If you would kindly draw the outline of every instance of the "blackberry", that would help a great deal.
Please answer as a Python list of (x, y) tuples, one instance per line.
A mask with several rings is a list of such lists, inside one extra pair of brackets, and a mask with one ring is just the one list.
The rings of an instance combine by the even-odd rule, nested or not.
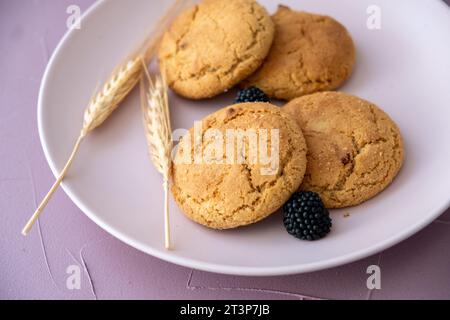
[(317, 193), (311, 192), (302, 192), (298, 193), (295, 193), (283, 207), (283, 219), (284, 225), (288, 233), (299, 239), (304, 240), (312, 241), (320, 239), (326, 236), (330, 231), (332, 223), (328, 210), (324, 206), (320, 197)]
[(254, 102), (270, 102), (270, 101), (267, 95), (260, 89), (256, 87), (250, 87), (239, 91), (235, 100), (235, 103)]

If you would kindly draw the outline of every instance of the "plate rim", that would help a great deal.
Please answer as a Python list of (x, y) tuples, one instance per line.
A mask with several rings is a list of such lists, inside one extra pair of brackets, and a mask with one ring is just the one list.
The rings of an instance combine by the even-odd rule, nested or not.
[[(426, 227), (450, 207), (450, 198), (442, 205), (430, 210), (423, 218), (400, 233), (371, 246), (339, 257), (312, 263), (275, 267), (251, 267), (231, 265), (224, 265), (202, 261), (190, 258), (174, 256), (170, 251), (162, 250), (144, 244), (125, 235), (102, 219), (98, 215), (83, 204), (82, 200), (77, 198), (70, 186), (63, 181), (61, 187), (75, 205), (91, 220), (101, 228), (116, 238), (128, 245), (142, 252), (171, 263), (185, 267), (215, 273), (244, 276), (274, 276), (300, 274), (328, 269), (361, 260), (387, 249), (403, 241)], [(37, 108), (38, 131), (41, 145), (47, 162), (55, 178), (59, 175), (56, 164), (50, 156), (50, 152), (46, 140), (46, 135), (44, 127), (44, 97), (49, 84), (48, 79), (53, 70), (55, 61), (76, 30), (68, 29), (54, 50), (46, 66), (40, 85)], [(82, 20), (92, 15), (104, 5), (109, 0), (97, 0), (82, 14)], [(434, 0), (440, 4), (450, 14), (450, 8), (441, 0)]]

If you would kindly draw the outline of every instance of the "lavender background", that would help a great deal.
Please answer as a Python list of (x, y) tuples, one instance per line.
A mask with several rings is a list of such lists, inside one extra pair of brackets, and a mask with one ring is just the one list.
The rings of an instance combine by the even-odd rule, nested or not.
[[(261, 278), (228, 276), (200, 272), (170, 264), (142, 253), (120, 242), (95, 225), (59, 190), (29, 237), (24, 239), (19, 233), (24, 223), (54, 181), (42, 151), (37, 131), (36, 106), (40, 82), (49, 58), (66, 29), (66, 7), (75, 3), (85, 11), (95, 0), (0, 0), (0, 235), (0, 299), (271, 299), (308, 299), (312, 298), (335, 299), (356, 299), (425, 298), (450, 299), (450, 210), (414, 237), (382, 253), (352, 264), (329, 270), (303, 275)], [(382, 290), (369, 291), (366, 286), (366, 268), (373, 264), (380, 265), (382, 272)], [(83, 269), (81, 290), (69, 291), (66, 287), (66, 268), (70, 265), (78, 265)]]

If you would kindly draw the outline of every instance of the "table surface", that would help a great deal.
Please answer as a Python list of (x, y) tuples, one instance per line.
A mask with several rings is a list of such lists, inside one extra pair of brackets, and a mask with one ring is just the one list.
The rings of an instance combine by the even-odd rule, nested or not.
[[(79, 210), (60, 189), (56, 194), (30, 236), (25, 238), (20, 235), (21, 227), (54, 181), (39, 142), (36, 117), (36, 105), (41, 79), (50, 56), (66, 30), (67, 7), (76, 3), (84, 12), (95, 0), (0, 0), (0, 133), (0, 235), (0, 299), (389, 299), (393, 298), (408, 299), (450, 299), (450, 209), (418, 234), (394, 247), (372, 257), (341, 267), (303, 275), (258, 278), (220, 275), (193, 270), (161, 261), (127, 246), (98, 227)], [(378, 265), (381, 270), (381, 290), (369, 290), (365, 282), (369, 276), (366, 272), (369, 265)], [(79, 266), (81, 273), (81, 289), (67, 290), (67, 268), (72, 265)]]

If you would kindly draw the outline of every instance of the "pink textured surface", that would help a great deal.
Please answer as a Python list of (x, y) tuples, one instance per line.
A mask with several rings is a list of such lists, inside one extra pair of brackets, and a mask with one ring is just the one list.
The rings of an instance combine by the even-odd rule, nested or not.
[[(346, 266), (310, 274), (291, 276), (262, 278), (216, 275), (188, 269), (170, 264), (146, 255), (122, 243), (109, 235), (84, 216), (61, 191), (56, 194), (39, 223), (27, 239), (19, 235), (23, 224), (54, 181), (43, 154), (38, 137), (36, 118), (36, 104), (40, 82), (50, 55), (66, 30), (66, 8), (73, 3), (85, 10), (94, 0), (22, 0), (16, 1), (0, 0), (0, 152), (0, 213), (2, 222), (0, 226), (0, 298), (7, 299), (27, 298), (36, 299), (118, 299), (291, 299), (314, 298), (335, 299), (442, 298), (450, 300), (450, 210), (427, 228), (410, 239), (380, 254)], [(382, 272), (382, 290), (369, 291), (366, 287), (366, 268), (374, 263), (380, 265)], [(83, 267), (81, 290), (69, 291), (66, 287), (66, 268), (73, 264)]]

